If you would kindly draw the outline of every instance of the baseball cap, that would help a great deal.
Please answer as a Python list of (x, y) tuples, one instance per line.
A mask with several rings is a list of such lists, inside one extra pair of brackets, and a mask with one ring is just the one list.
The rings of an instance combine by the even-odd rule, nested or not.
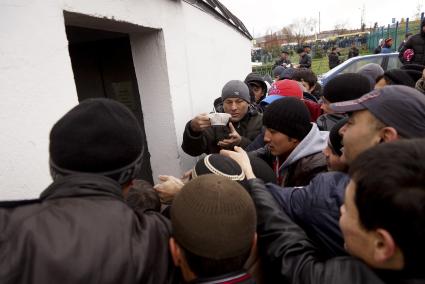
[(390, 85), (378, 90), (374, 90), (363, 96), (358, 99), (330, 104), (330, 108), (334, 111), (340, 113), (351, 112), (363, 110), (369, 110), (375, 117), (386, 125), (395, 128), (401, 137), (408, 138), (416, 138), (425, 137), (425, 96), (420, 92), (415, 89), (406, 86), (398, 85)]

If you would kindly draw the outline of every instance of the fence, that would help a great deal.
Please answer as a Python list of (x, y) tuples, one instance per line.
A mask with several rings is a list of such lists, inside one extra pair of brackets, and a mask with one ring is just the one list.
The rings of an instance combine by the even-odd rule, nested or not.
[(383, 26), (374, 30), (375, 31), (371, 32), (368, 38), (368, 48), (371, 53), (378, 45), (380, 39), (391, 38), (393, 39), (393, 44), (390, 48), (394, 51), (397, 51), (399, 45), (405, 38), (405, 34), (409, 32), (415, 34), (420, 32), (420, 23), (424, 17), (424, 13), (422, 11), (421, 16), (421, 21), (409, 22), (409, 18), (402, 22), (398, 22), (398, 21), (394, 24), (390, 25), (389, 23), (387, 27)]

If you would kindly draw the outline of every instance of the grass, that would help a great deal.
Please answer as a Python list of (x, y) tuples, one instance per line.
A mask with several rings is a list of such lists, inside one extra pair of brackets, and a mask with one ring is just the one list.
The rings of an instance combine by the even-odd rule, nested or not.
[[(316, 75), (320, 75), (328, 71), (329, 71), (328, 59), (327, 55), (322, 58), (318, 58), (312, 59), (312, 70)], [(267, 74), (271, 75), (272, 71), (272, 67), (274, 63), (274, 61), (271, 63), (260, 66), (251, 68), (253, 69), (251, 70), (265, 76)], [(341, 56), (345, 61), (347, 58), (349, 48), (345, 48), (347, 49), (341, 49)], [(296, 54), (295, 56), (290, 57), (291, 62), (296, 63), (298, 62), (299, 58)], [(364, 49), (360, 50), (360, 55), (363, 55), (370, 54), (368, 50)]]

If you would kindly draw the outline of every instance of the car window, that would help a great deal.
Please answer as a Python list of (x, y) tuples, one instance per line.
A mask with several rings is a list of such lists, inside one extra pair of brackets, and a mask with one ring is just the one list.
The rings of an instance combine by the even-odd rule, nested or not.
[(384, 57), (370, 57), (368, 58), (363, 58), (355, 61), (351, 64), (347, 66), (348, 67), (343, 70), (341, 70), (341, 73), (355, 73), (363, 66), (370, 63), (375, 63), (381, 65), (382, 65), (382, 58)]
[(400, 68), (402, 65), (401, 61), (399, 60), (398, 56), (390, 56), (388, 60), (387, 70), (398, 68)]

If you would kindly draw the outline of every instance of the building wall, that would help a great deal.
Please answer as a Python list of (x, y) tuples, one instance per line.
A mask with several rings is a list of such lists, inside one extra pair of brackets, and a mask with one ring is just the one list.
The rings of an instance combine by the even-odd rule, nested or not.
[[(18, 0), (4, 0), (0, 4), (0, 91), (2, 98), (0, 105), (0, 158), (0, 200), (37, 197), (51, 182), (48, 165), (48, 138), (51, 127), (61, 116), (78, 103), (77, 94), (68, 50), (63, 11), (67, 11), (92, 16), (96, 24), (96, 18), (117, 21), (107, 26), (100, 24), (99, 28), (129, 33), (132, 46), (133, 59), (139, 86), (154, 179), (160, 174), (179, 175), (194, 164), (194, 160), (183, 153), (180, 148), (185, 123), (197, 113), (211, 111), (213, 99), (220, 95), (220, 91), (225, 82), (232, 79), (243, 79), (250, 70), (250, 41), (232, 28), (200, 10), (182, 1), (161, 0), (117, 1), (54, 0), (44, 1)], [(144, 28), (151, 28), (151, 32), (145, 32)], [(131, 23), (131, 27), (122, 24)]]

